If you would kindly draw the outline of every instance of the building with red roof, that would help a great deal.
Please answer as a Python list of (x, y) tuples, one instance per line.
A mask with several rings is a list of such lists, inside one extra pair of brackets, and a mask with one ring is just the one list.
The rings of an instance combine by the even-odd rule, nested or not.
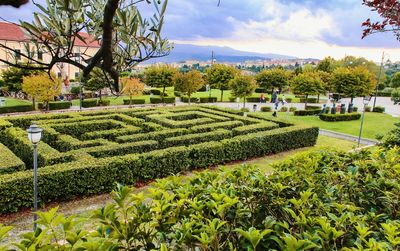
[[(25, 53), (26, 43), (30, 41), (28, 36), (24, 32), (21, 27), (15, 24), (4, 22), (0, 22), (0, 43), (22, 53)], [(83, 40), (76, 38), (73, 50), (75, 60), (82, 62), (86, 58), (93, 56), (97, 52), (101, 45), (98, 40), (95, 39), (85, 32), (80, 32), (79, 34), (83, 39)], [(61, 63), (52, 69), (58, 77), (73, 80), (80, 76), (80, 69), (70, 64)], [(17, 53), (12, 53), (8, 52), (4, 49), (0, 48), (0, 58), (7, 61), (12, 62), (16, 60), (25, 60)], [(34, 55), (35, 59), (41, 60), (44, 62), (48, 62), (51, 60), (50, 55), (44, 51), (43, 52), (39, 51)], [(0, 62), (0, 71), (9, 68), (7, 64)]]

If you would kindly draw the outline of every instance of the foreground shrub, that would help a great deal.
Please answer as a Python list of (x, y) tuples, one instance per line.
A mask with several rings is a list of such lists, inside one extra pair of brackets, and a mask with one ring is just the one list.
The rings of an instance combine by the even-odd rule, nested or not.
[(131, 101), (131, 104), (145, 104), (145, 99), (140, 99), (136, 98), (131, 100), (129, 99), (124, 99), (123, 102), (124, 105), (129, 105)]
[(348, 113), (346, 114), (321, 114), (319, 117), (321, 120), (330, 122), (341, 121), (346, 121), (357, 120), (361, 118), (361, 114), (359, 113)]
[[(348, 154), (323, 150), (300, 155), (273, 166), (275, 170), (272, 174), (267, 175), (254, 167), (245, 165), (237, 168), (222, 169), (217, 172), (203, 172), (187, 177), (171, 177), (155, 182), (146, 194), (133, 192), (130, 188), (119, 185), (112, 194), (113, 203), (95, 211), (85, 218), (69, 217), (56, 213), (57, 208), (45, 213), (39, 213), (39, 234), (24, 234), (18, 244), (28, 250), (33, 250), (42, 248), (83, 250), (88, 246), (95, 250), (243, 250), (398, 250), (400, 234), (399, 211), (400, 188), (396, 182), (399, 178), (400, 148), (385, 151), (381, 149), (374, 153), (365, 151)], [(0, 232), (5, 233), (11, 228), (0, 226)], [(82, 229), (98, 229), (90, 232)]]
[(321, 109), (313, 109), (309, 110), (295, 110), (294, 112), (294, 116), (306, 116), (319, 115), (321, 113)]
[(272, 107), (267, 106), (263, 106), (262, 108), (261, 106), (261, 111), (264, 112), (271, 112), (272, 111)]
[(393, 129), (383, 137), (381, 137), (378, 139), (382, 141), (382, 145), (386, 147), (393, 147), (397, 146), (400, 147), (400, 123), (395, 123), (395, 128)]

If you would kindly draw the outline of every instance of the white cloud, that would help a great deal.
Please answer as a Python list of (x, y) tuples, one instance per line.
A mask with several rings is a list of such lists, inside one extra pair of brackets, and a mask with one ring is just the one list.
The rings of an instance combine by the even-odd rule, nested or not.
[(325, 34), (335, 37), (341, 36), (340, 30), (336, 29), (337, 25), (335, 22), (333, 17), (326, 11), (322, 9), (311, 10), (302, 5), (292, 4), (284, 5), (276, 0), (268, 0), (262, 7), (262, 17), (259, 21), (253, 19), (244, 21), (240, 21), (231, 16), (226, 20), (234, 25), (234, 30), (230, 39), (238, 39), (240, 40), (245, 38), (260, 39), (270, 38), (294, 40), (299, 41), (308, 41), (322, 38)]

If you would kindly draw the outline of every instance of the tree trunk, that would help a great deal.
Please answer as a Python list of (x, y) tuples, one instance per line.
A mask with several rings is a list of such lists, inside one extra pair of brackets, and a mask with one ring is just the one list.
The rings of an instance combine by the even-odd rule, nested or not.
[(166, 86), (164, 85), (163, 89), (162, 102), (163, 103), (164, 103), (164, 99)]
[(245, 107), (246, 101), (246, 97), (243, 97), (244, 101), (243, 106), (244, 109)]
[(354, 96), (351, 96), (351, 100), (350, 103), (353, 104), (353, 102)]
[(188, 94), (188, 105), (191, 105), (191, 94)]
[(45, 102), (46, 106), (46, 110), (49, 111), (50, 111), (49, 105), (49, 101), (47, 101)]
[(131, 107), (132, 103), (132, 95), (130, 95), (130, 99), (129, 104)]
[(102, 94), (100, 89), (99, 94), (99, 98), (101, 102), (102, 99)]
[(320, 101), (320, 94), (318, 94), (317, 99), (317, 103), (321, 102)]
[(223, 102), (223, 89), (219, 89), (221, 90), (221, 102)]
[(35, 97), (33, 97), (32, 100), (32, 109), (35, 110), (36, 110)]

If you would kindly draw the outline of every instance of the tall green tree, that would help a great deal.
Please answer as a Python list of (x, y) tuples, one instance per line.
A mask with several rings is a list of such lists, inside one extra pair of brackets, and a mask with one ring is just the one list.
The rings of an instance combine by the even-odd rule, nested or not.
[(254, 92), (257, 87), (257, 83), (253, 77), (251, 76), (241, 75), (239, 75), (230, 81), (230, 87), (232, 91), (232, 95), (235, 97), (243, 98), (244, 102), (243, 104), (243, 108), (245, 108), (246, 97), (251, 96)]
[(1, 72), (2, 79), (4, 82), (4, 86), (7, 90), (8, 92), (12, 92), (16, 94), (21, 91), (22, 91), (22, 87), (23, 77), (25, 77), (37, 74), (41, 72), (42, 71), (36, 70), (32, 70), (23, 68), (13, 67), (9, 67)]
[(95, 92), (99, 92), (99, 98), (101, 101), (102, 95), (102, 93), (101, 93), (103, 89), (109, 86), (110, 77), (109, 76), (108, 77), (106, 72), (105, 72), (99, 68), (95, 68), (90, 74), (88, 79), (84, 81), (83, 86), (86, 90), (87, 90)]
[(399, 88), (400, 86), (400, 72), (396, 72), (393, 76), (391, 80), (391, 87), (395, 88)]
[(228, 90), (229, 88), (229, 82), (238, 74), (238, 70), (232, 67), (226, 65), (220, 64), (215, 64), (206, 70), (206, 78), (207, 82), (211, 87), (212, 88), (219, 89), (221, 92), (221, 103), (223, 100), (223, 94), (224, 90)]
[(328, 73), (332, 73), (338, 66), (339, 68), (339, 64), (334, 58), (330, 57), (326, 57), (317, 64), (316, 69), (318, 71), (326, 72)]
[(281, 90), (288, 85), (289, 81), (289, 74), (286, 70), (279, 68), (275, 68), (271, 70), (266, 70), (262, 71), (256, 75), (256, 80), (259, 86), (265, 89), (271, 89), (271, 93), (273, 93), (274, 89), (276, 88)]
[(294, 94), (306, 95), (305, 96), (305, 105), (307, 108), (307, 104), (308, 96), (311, 95), (315, 95), (320, 94), (324, 92), (324, 84), (319, 75), (317, 72), (305, 72), (294, 77), (291, 81), (291, 88)]
[(342, 67), (353, 68), (360, 67), (364, 67), (370, 71), (374, 76), (376, 81), (378, 81), (379, 76), (380, 78), (380, 83), (384, 83), (386, 78), (385, 69), (382, 69), (382, 71), (380, 74), (380, 66), (378, 66), (375, 62), (367, 60), (368, 59), (361, 57), (347, 56), (342, 59), (338, 61), (339, 65)]
[(190, 70), (189, 72), (185, 73), (179, 73), (176, 75), (174, 83), (175, 83), (175, 90), (183, 93), (188, 96), (189, 100), (189, 106), (191, 99), (191, 95), (196, 92), (204, 86), (205, 82), (202, 75), (199, 71), (195, 70)]
[(357, 67), (353, 69), (349, 68), (339, 68), (335, 70), (332, 74), (331, 83), (335, 88), (336, 92), (344, 96), (351, 98), (351, 103), (353, 103), (353, 99), (358, 96), (364, 96), (368, 95), (373, 91), (376, 86), (376, 81), (373, 74), (366, 68), (361, 66), (362, 67)]
[(151, 66), (146, 69), (144, 73), (144, 81), (146, 85), (153, 87), (159, 88), (163, 88), (162, 97), (162, 99), (164, 99), (166, 87), (173, 86), (174, 82), (175, 75), (179, 72), (178, 71), (177, 69), (171, 66), (167, 65), (154, 65), (156, 66)]

